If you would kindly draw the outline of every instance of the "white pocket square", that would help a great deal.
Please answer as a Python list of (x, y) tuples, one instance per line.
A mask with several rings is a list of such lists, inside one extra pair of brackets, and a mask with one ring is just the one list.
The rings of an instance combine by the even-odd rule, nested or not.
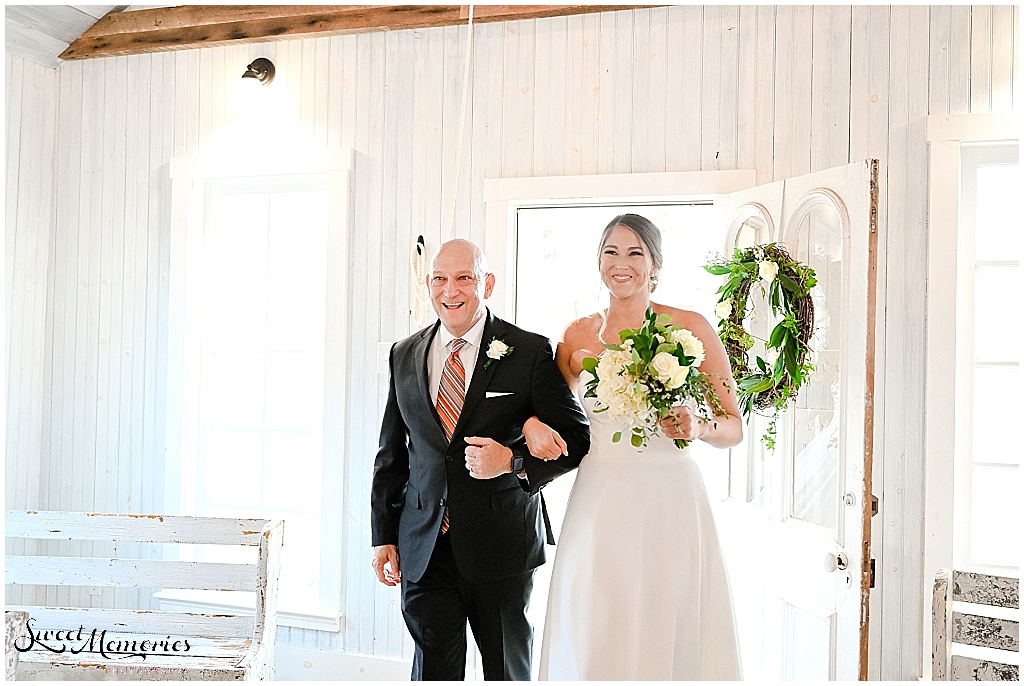
[(487, 391), (484, 398), (492, 398), (512, 395), (514, 394), (510, 392), (493, 392)]

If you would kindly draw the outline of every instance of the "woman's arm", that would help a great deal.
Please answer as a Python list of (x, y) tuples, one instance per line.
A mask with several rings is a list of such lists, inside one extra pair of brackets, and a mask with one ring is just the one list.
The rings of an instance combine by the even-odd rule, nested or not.
[(723, 409), (728, 413), (728, 417), (718, 417), (706, 423), (700, 423), (688, 408), (680, 407), (662, 421), (662, 427), (668, 437), (675, 439), (701, 440), (717, 448), (727, 448), (737, 445), (743, 438), (743, 421), (738, 408), (736, 389), (727, 355), (723, 345), (715, 330), (700, 313), (664, 308), (672, 317), (672, 323), (689, 329), (704, 344), (705, 358), (699, 370), (707, 374)]

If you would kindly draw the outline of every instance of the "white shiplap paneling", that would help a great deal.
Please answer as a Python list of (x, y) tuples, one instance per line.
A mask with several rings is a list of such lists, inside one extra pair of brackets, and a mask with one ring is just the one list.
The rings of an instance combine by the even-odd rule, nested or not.
[[(420, 233), (432, 251), (443, 237), (454, 177), (466, 29), (451, 27), (215, 48), (69, 63), (52, 72), (7, 56), (8, 504), (28, 507), (142, 512), (174, 509), (174, 496), (165, 502), (165, 407), (170, 202), (167, 163), (171, 157), (213, 153), (233, 119), (233, 88), (250, 58), (268, 55), (279, 65), (274, 88), (302, 144), (356, 149), (355, 212), (351, 260), (350, 415), (347, 419), (346, 528), (344, 582), (346, 624), (340, 634), (281, 628), (281, 641), (329, 650), (409, 657), (396, 591), (377, 584), (369, 567), (368, 490), (385, 378), (375, 372), (376, 343), (409, 333), (409, 250)], [(927, 114), (1010, 109), (1018, 51), (1015, 7), (682, 6), (476, 26), (454, 235), (484, 239), (482, 185), (484, 177), (749, 168), (764, 182), (873, 156), (882, 159), (879, 359), (875, 488), (883, 508), (875, 523), (875, 551), (881, 561), (872, 626), (874, 645), (887, 645), (877, 676), (899, 680), (918, 676), (921, 586), (922, 376), (927, 152), (921, 123)], [(125, 589), (96, 603), (146, 604), (145, 593)], [(61, 542), (40, 553), (79, 553)], [(128, 554), (142, 556), (147, 546), (131, 543)]]

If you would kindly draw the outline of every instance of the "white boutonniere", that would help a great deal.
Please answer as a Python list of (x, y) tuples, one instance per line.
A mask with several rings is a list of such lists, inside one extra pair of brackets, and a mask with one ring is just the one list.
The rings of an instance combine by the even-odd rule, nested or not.
[(499, 360), (513, 352), (514, 347), (506, 344), (505, 342), (494, 337), (487, 348), (486, 354), (489, 359), (484, 363), (483, 368), (485, 369), (496, 360)]

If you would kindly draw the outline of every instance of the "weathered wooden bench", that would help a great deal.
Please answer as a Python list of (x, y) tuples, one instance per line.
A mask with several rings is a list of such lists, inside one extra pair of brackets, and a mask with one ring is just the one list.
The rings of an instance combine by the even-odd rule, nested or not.
[(5, 582), (9, 584), (215, 590), (256, 592), (254, 615), (233, 615), (101, 608), (25, 606), (10, 608), (29, 612), (29, 631), (18, 647), (21, 652), (18, 678), (24, 680), (252, 680), (273, 679), (276, 629), (276, 605), (284, 522), (277, 520), (145, 515), (6, 511), (5, 534), (7, 538), (171, 544), (200, 544), (259, 547), (256, 564), (152, 559), (115, 559), (5, 555)]
[(1019, 681), (1019, 665), (953, 654), (953, 644), (975, 646), (1002, 652), (1008, 656), (1012, 653), (1019, 653), (1019, 622), (1004, 618), (954, 611), (953, 602), (964, 602), (987, 607), (1019, 608), (1019, 579), (946, 569), (940, 569), (936, 575), (933, 590), (932, 662), (932, 681)]

